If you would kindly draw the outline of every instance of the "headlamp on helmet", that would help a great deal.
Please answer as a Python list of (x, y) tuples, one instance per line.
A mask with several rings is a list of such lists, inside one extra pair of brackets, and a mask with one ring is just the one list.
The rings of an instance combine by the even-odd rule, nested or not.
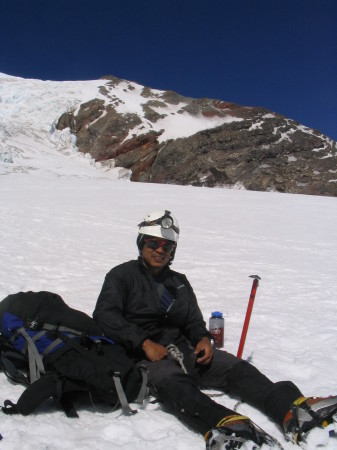
[(171, 216), (171, 212), (166, 210), (164, 215), (156, 219), (152, 220), (145, 220), (139, 224), (138, 225), (139, 228), (152, 226), (157, 225), (159, 225), (166, 230), (171, 229), (176, 233), (179, 235), (179, 227), (175, 226), (174, 224), (174, 220)]
[(179, 236), (179, 225), (177, 220), (171, 212), (167, 210), (162, 210), (160, 211), (155, 211), (150, 213), (145, 216), (142, 222), (138, 224), (139, 230), (139, 235), (145, 235), (157, 237), (171, 241), (177, 243)]
[(161, 218), (161, 226), (166, 229), (173, 228), (173, 229), (177, 227), (174, 227), (173, 220), (171, 217), (172, 216), (163, 216), (163, 218)]

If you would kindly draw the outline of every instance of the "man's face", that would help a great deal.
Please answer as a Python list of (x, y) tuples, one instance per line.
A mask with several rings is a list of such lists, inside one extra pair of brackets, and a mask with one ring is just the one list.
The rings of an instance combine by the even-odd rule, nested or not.
[(152, 237), (147, 239), (146, 237), (143, 249), (141, 254), (144, 261), (152, 273), (157, 274), (168, 264), (170, 260), (170, 256), (175, 247), (175, 243), (171, 241), (162, 239), (160, 238)]

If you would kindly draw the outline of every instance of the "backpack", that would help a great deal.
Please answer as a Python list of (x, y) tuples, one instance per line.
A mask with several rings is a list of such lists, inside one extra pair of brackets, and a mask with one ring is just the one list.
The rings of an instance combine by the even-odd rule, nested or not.
[(59, 402), (69, 417), (79, 417), (72, 402), (85, 393), (91, 398), (106, 402), (115, 408), (121, 406), (125, 414), (132, 414), (138, 411), (130, 409), (129, 402), (142, 402), (147, 394), (145, 369), (134, 364), (123, 348), (104, 336), (100, 328), (93, 319), (84, 313), (69, 307), (60, 296), (54, 293), (42, 291), (43, 292), (22, 292), (10, 295), (0, 302), (0, 367), (10, 380), (27, 385), (27, 387), (15, 404), (9, 400), (5, 401), (1, 411), (7, 414), (30, 414), (43, 402), (51, 397)]

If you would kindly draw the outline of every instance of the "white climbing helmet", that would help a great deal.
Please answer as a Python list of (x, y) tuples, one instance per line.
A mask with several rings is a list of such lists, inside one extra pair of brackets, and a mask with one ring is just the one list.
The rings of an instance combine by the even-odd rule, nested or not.
[(144, 235), (153, 236), (169, 240), (177, 243), (179, 236), (179, 225), (177, 219), (172, 215), (170, 211), (166, 210), (162, 211), (155, 211), (150, 213), (146, 215), (143, 221), (138, 225), (139, 229), (139, 235)]

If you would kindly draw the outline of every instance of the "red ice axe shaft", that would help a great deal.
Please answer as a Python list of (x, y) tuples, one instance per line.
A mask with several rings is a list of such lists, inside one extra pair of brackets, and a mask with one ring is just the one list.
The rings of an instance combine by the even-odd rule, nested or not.
[(250, 277), (254, 279), (253, 282), (252, 286), (249, 300), (247, 310), (243, 327), (240, 341), (237, 354), (237, 357), (240, 358), (242, 357), (243, 350), (249, 325), (251, 315), (254, 303), (256, 293), (259, 282), (262, 279), (257, 275), (251, 275)]

